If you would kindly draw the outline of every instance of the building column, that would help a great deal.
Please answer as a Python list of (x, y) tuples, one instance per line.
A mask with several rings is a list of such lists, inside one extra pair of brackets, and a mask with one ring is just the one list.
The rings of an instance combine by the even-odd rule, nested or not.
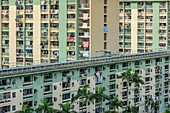
[(153, 31), (152, 35), (153, 34), (152, 38), (153, 37), (152, 41), (153, 40), (152, 46), (152, 50), (155, 52), (159, 50), (159, 14), (160, 16), (159, 11), (159, 2), (154, 2), (153, 5), (153, 22), (152, 20), (153, 24), (153, 29), (154, 27)]
[(16, 16), (16, 6), (15, 5), (11, 5), (10, 7), (9, 5), (9, 67), (15, 67), (16, 65), (16, 20), (15, 22)]
[(33, 37), (33, 64), (36, 64), (41, 63), (41, 50), (40, 46), (41, 40), (41, 5), (39, 4), (35, 5), (34, 3), (33, 8), (33, 18), (34, 16), (33, 21), (33, 30), (34, 28)]
[(67, 0), (60, 0), (59, 3), (59, 12), (60, 10), (59, 15), (59, 62), (66, 61), (67, 61), (67, 50), (66, 52), (67, 48), (66, 50), (67, 44)]
[(138, 43), (138, 15), (137, 2), (133, 3), (131, 3), (131, 8), (132, 6), (131, 12), (132, 16), (131, 17), (131, 53), (137, 53)]

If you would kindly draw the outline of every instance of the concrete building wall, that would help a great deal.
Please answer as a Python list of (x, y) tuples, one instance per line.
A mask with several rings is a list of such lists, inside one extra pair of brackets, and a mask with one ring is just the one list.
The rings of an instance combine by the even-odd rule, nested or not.
[[(16, 68), (12, 72), (12, 69), (5, 70), (1, 70), (0, 73), (5, 75), (0, 77), (0, 90), (1, 92), (0, 97), (0, 101), (6, 101), (3, 97), (7, 91), (11, 93), (16, 92), (16, 98), (12, 98), (7, 99), (10, 102), (11, 108), (14, 104), (16, 106), (16, 110), (11, 110), (8, 112), (13, 112), (21, 109), (22, 103), (26, 104), (36, 109), (40, 103), (41, 104), (42, 99), (45, 98), (54, 103), (53, 107), (56, 109), (61, 109), (58, 104), (62, 103), (71, 102), (72, 97), (76, 95), (78, 88), (84, 86), (85, 84), (89, 84), (89, 91), (95, 94), (97, 87), (104, 87), (106, 90), (103, 92), (107, 95), (112, 99), (116, 96), (122, 101), (124, 108), (117, 111), (122, 112), (127, 106), (139, 106), (139, 112), (147, 112), (145, 104), (146, 100), (152, 96), (153, 100), (159, 103), (159, 111), (161, 112), (168, 108), (169, 104), (169, 85), (170, 59), (169, 54), (170, 54), (167, 50), (166, 52), (153, 53), (118, 56), (114, 56), (109, 58), (98, 59), (93, 61), (89, 59), (90, 64), (89, 65), (86, 59), (86, 62), (80, 61), (69, 63), (63, 63), (55, 65), (51, 64), (49, 67), (44, 65), (43, 66), (34, 67), (28, 71), (28, 68), (24, 68), (21, 74), (19, 74), (21, 68)], [(128, 68), (131, 68), (133, 72), (138, 74), (145, 83), (137, 88), (133, 83), (127, 84), (127, 80), (123, 80), (121, 76)], [(99, 103), (94, 102), (87, 104), (83, 108), (84, 111), (93, 112), (101, 110), (97, 106)], [(80, 100), (76, 100), (73, 104), (76, 111), (81, 111)], [(112, 109), (110, 107), (105, 105), (109, 100), (102, 101), (102, 112)], [(0, 110), (5, 109), (9, 102), (0, 103)], [(15, 70), (17, 74), (10, 76)], [(76, 66), (78, 62), (79, 62), (79, 66)], [(31, 89), (31, 92), (26, 89)], [(6, 75), (6, 71), (11, 71), (7, 73)], [(128, 93), (127, 90), (127, 86), (128, 84)], [(128, 105), (127, 102), (127, 96), (128, 98)], [(36, 70), (38, 67), (39, 71)], [(14, 101), (18, 100), (17, 103)]]

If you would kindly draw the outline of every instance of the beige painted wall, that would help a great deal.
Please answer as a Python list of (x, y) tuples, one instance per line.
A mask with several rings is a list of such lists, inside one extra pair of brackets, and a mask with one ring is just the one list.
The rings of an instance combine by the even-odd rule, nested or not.
[[(91, 0), (91, 50), (91, 57), (98, 55), (103, 55), (103, 52), (100, 51), (103, 51), (104, 49), (104, 0)], [(113, 53), (118, 53), (119, 49), (119, 1), (117, 0), (108, 0), (107, 5), (107, 26), (108, 30), (107, 35), (107, 51), (111, 51)], [(97, 51), (98, 51), (100, 52), (96, 52)]]
[(90, 14), (91, 18), (90, 22), (91, 26), (90, 34), (91, 34), (90, 44), (91, 44), (90, 48), (91, 54), (90, 53), (91, 57), (102, 54), (102, 52), (97, 52), (95, 51), (100, 51), (104, 49), (104, 44), (103, 40), (104, 34), (103, 27), (104, 29), (104, 1), (102, 0), (91, 0), (90, 8), (91, 8)]
[[(55, 85), (57, 88), (57, 90), (53, 90), (53, 98), (56, 97), (57, 99), (56, 103), (55, 101), (53, 107), (57, 109), (60, 109), (60, 105), (59, 107), (58, 103), (62, 103), (62, 85), (59, 85), (63, 83), (62, 82), (57, 82), (59, 83), (53, 83), (53, 89)], [(61, 96), (60, 97), (60, 95), (61, 95)]]
[(40, 63), (41, 57), (40, 47), (41, 37), (40, 39), (41, 35), (41, 20), (40, 22), (41, 18), (41, 14), (40, 16), (41, 9), (40, 11), (41, 8), (39, 7), (41, 6), (35, 5), (33, 7), (34, 12), (33, 10), (33, 18), (34, 16), (33, 21), (33, 30), (36, 32), (33, 32), (33, 61), (36, 61), (33, 63), (38, 63), (38, 60)]
[(131, 10), (133, 15), (132, 15), (131, 19), (132, 17), (131, 22), (131, 32), (132, 30), (131, 35), (131, 53), (133, 53), (137, 52), (137, 36), (138, 32), (137, 34), (138, 22), (138, 15), (137, 17), (138, 13), (138, 9), (133, 9)]
[(108, 11), (107, 9), (108, 13), (107, 21), (108, 25), (107, 23), (108, 28), (107, 43), (108, 43), (107, 50), (111, 51), (113, 53), (118, 53), (119, 49), (119, 0), (108, 0)]
[(13, 24), (17, 22), (15, 21), (16, 17), (16, 6), (10, 6), (9, 9), (9, 32), (10, 30), (9, 35), (9, 63), (12, 65), (8, 65), (11, 67), (16, 65), (16, 24)]

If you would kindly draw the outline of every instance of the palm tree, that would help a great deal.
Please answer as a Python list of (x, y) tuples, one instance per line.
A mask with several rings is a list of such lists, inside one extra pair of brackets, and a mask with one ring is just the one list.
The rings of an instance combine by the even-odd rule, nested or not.
[(170, 113), (170, 108), (169, 108), (167, 109), (162, 113)]
[(56, 111), (51, 107), (53, 104), (53, 103), (48, 101), (48, 99), (42, 99), (44, 100), (40, 100), (42, 101), (42, 105), (37, 106), (39, 107), (35, 110), (37, 113), (53, 113)]
[(133, 83), (136, 85), (134, 86), (139, 86), (140, 84), (144, 84), (144, 81), (140, 78), (142, 77), (137, 74), (138, 73), (133, 73), (132, 70), (133, 69), (127, 69), (127, 71), (122, 74), (122, 78), (123, 82), (125, 79), (127, 82), (127, 103), (126, 112), (128, 107), (129, 107), (128, 103), (128, 99), (129, 87), (129, 83)]
[(151, 112), (152, 113), (157, 112), (159, 109), (159, 104), (156, 100), (155, 102), (152, 98), (149, 98), (146, 103), (145, 105), (148, 107), (148, 110), (150, 106)]
[(157, 101), (152, 104), (154, 105), (153, 110), (154, 112), (157, 113), (159, 109), (159, 102)]
[(96, 92), (93, 96), (92, 94), (92, 99), (96, 99), (94, 100), (99, 101), (98, 106), (100, 109), (102, 107), (102, 103), (103, 99), (107, 99), (108, 100), (109, 99), (107, 95), (104, 93), (106, 89), (103, 87), (102, 89), (100, 86), (96, 88)]
[(71, 102), (73, 102), (79, 99), (81, 104), (82, 104), (82, 113), (83, 111), (83, 105), (87, 103), (87, 102), (91, 102), (94, 100), (91, 98), (93, 94), (94, 93), (86, 91), (88, 90), (89, 86), (87, 83), (86, 85), (84, 85), (80, 87), (79, 88), (77, 92), (77, 95), (73, 96), (73, 99), (72, 97)]
[(145, 82), (140, 78), (143, 78), (136, 73), (135, 72), (132, 76), (132, 81), (135, 85), (135, 86), (139, 87), (140, 83), (141, 84), (143, 85)]
[(77, 113), (74, 111), (69, 111), (74, 108), (74, 106), (67, 102), (68, 103), (62, 103), (58, 105), (62, 108), (62, 111), (57, 112), (59, 113)]
[(22, 110), (14, 112), (17, 113), (32, 113), (33, 111), (34, 110), (27, 105), (22, 105)]
[(138, 108), (135, 106), (131, 106), (133, 107), (128, 107), (128, 111), (127, 109), (128, 113), (138, 113)]
[(114, 108), (114, 111), (112, 112), (116, 113), (117, 111), (115, 110), (119, 108), (119, 107), (123, 108), (122, 101), (119, 100), (117, 96), (115, 96), (113, 100), (112, 100), (108, 103), (107, 103), (109, 106)]

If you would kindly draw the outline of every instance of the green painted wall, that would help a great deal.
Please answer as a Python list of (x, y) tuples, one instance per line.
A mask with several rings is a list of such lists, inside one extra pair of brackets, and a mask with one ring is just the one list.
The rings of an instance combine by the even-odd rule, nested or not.
[(138, 6), (137, 2), (131, 2), (131, 9), (137, 9), (137, 4)]
[(153, 40), (152, 49), (154, 52), (159, 50), (159, 31), (158, 33), (159, 29), (159, 2), (154, 2), (153, 5), (153, 22), (152, 20), (153, 24), (153, 29), (154, 27), (153, 32)]
[(36, 5), (40, 5), (41, 4), (40, 0), (33, 0), (33, 4)]
[(59, 3), (59, 7), (60, 11), (59, 16), (59, 51), (60, 49), (59, 56), (59, 60), (60, 62), (65, 61), (67, 60), (66, 55), (67, 57), (67, 50), (66, 52), (67, 42), (67, 0), (60, 0)]

